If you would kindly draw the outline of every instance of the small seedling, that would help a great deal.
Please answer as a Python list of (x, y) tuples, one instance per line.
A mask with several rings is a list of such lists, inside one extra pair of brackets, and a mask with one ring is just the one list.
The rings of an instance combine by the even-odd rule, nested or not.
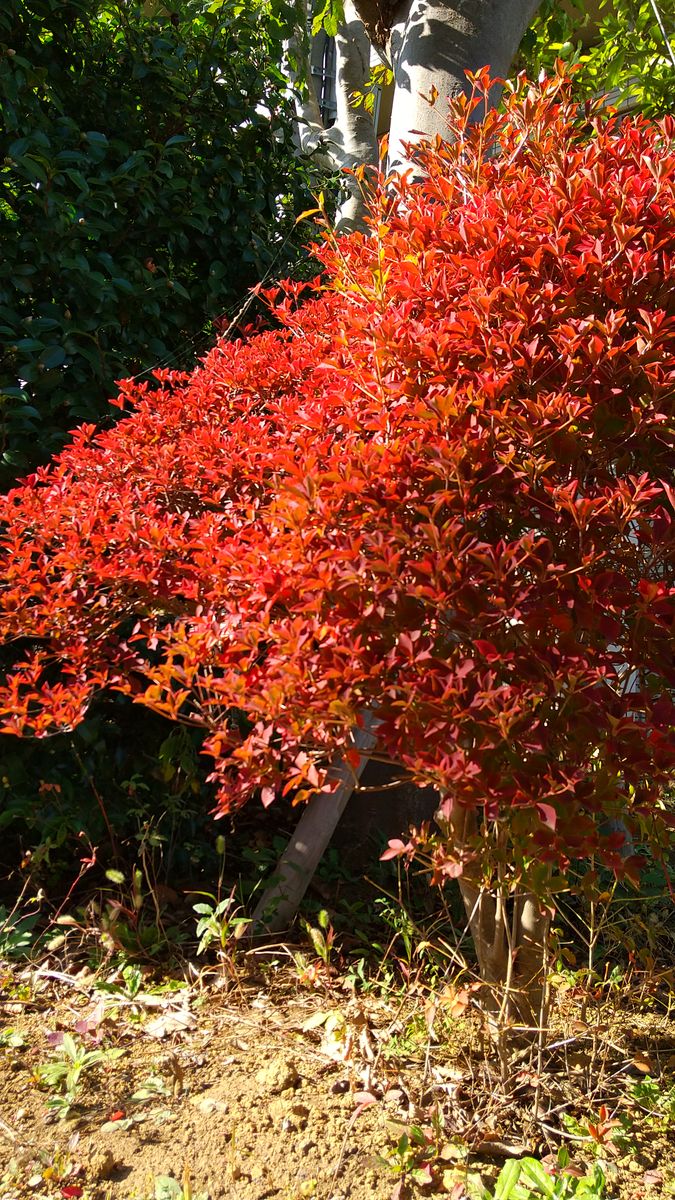
[(402, 1132), (394, 1148), (379, 1159), (383, 1165), (387, 1166), (400, 1181), (399, 1188), (394, 1191), (400, 1193), (404, 1181), (410, 1181), (422, 1187), (436, 1183), (443, 1156), (443, 1123), (441, 1113), (436, 1109), (429, 1126), (413, 1125)]
[(165, 1079), (159, 1073), (153, 1073), (145, 1079), (131, 1096), (131, 1100), (137, 1104), (144, 1104), (154, 1100), (165, 1098), (171, 1096), (171, 1090)]
[(120, 972), (122, 983), (112, 980), (96, 982), (96, 990), (111, 995), (121, 997), (126, 1001), (133, 1001), (141, 991), (144, 979), (142, 971), (138, 967), (128, 964), (122, 967)]
[(5, 1029), (0, 1031), (0, 1048), (6, 1048), (16, 1050), (23, 1049), (27, 1043), (23, 1035), (11, 1027)]
[(568, 1114), (563, 1116), (563, 1122), (568, 1132), (578, 1140), (588, 1143), (598, 1155), (617, 1155), (620, 1149), (627, 1149), (630, 1143), (631, 1123), (630, 1118), (625, 1114), (620, 1117), (611, 1116), (606, 1106), (601, 1104), (596, 1117), (579, 1120)]
[(421, 1186), (427, 1185), (433, 1182), (432, 1157), (434, 1157), (434, 1148), (425, 1131), (421, 1127), (413, 1126), (399, 1138), (395, 1148), (384, 1160), (394, 1173), (404, 1178), (409, 1178)]
[(68, 1185), (68, 1190), (62, 1188), (60, 1193), (64, 1196), (78, 1196), (83, 1195), (83, 1190), (76, 1181), (83, 1171), (82, 1164), (73, 1158), (68, 1151), (50, 1150), (38, 1150), (37, 1157), (42, 1166), (41, 1179), (45, 1182), (56, 1184)]
[(302, 922), (311, 941), (315, 953), (326, 970), (330, 970), (335, 937), (334, 931), (328, 912), (322, 909), (317, 915), (317, 927), (313, 926), (307, 921)]
[(196, 954), (201, 954), (215, 943), (219, 957), (224, 961), (233, 959), (236, 941), (240, 938), (246, 926), (250, 923), (248, 918), (235, 915), (238, 910), (235, 906), (234, 893), (219, 901), (215, 896), (204, 893), (197, 893), (207, 896), (209, 903), (203, 902), (193, 905), (193, 909), (199, 916), (196, 928), (196, 932), (199, 942)]
[(311, 962), (303, 953), (293, 954), (293, 961), (297, 970), (299, 983), (304, 986), (315, 987), (326, 984), (335, 973), (332, 964), (335, 936), (329, 915), (324, 909), (317, 914), (317, 925), (315, 926), (304, 920), (303, 924), (317, 958)]
[(648, 1076), (632, 1085), (630, 1092), (631, 1099), (646, 1117), (647, 1123), (653, 1128), (668, 1130), (675, 1122), (675, 1085), (664, 1088), (658, 1080)]
[(61, 1118), (66, 1118), (76, 1101), (82, 1075), (90, 1072), (98, 1066), (115, 1061), (125, 1054), (126, 1050), (113, 1048), (88, 1050), (70, 1034), (65, 1034), (60, 1047), (62, 1053), (36, 1068), (35, 1077), (40, 1085), (49, 1089), (58, 1090), (59, 1094), (50, 1097), (47, 1102), (47, 1107)]
[(170, 1176), (159, 1176), (155, 1178), (153, 1200), (209, 1200), (208, 1193), (195, 1193), (192, 1189), (189, 1170), (185, 1169), (182, 1183)]
[(219, 836), (216, 841), (216, 850), (220, 859), (220, 866), (216, 895), (205, 892), (194, 893), (205, 897), (205, 901), (193, 905), (193, 909), (199, 918), (196, 928), (198, 940), (197, 955), (203, 954), (212, 944), (216, 946), (218, 957), (236, 981), (235, 959), (237, 943), (251, 923), (247, 917), (235, 915), (240, 911), (235, 902), (235, 888), (228, 896), (221, 898), (225, 865), (226, 845), (224, 837)]

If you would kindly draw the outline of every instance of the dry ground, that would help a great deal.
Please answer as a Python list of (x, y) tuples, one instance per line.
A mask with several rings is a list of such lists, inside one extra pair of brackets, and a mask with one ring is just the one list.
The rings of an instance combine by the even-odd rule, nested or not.
[[(455, 988), (360, 995), (329, 976), (304, 989), (289, 968), (252, 969), (237, 976), (201, 976), (181, 989), (145, 979), (136, 995), (118, 973), (106, 978), (68, 971), (49, 961), (38, 968), (0, 968), (0, 1200), (54, 1200), (59, 1197), (87, 1200), (151, 1200), (181, 1193), (178, 1184), (161, 1184), (170, 1175), (190, 1194), (216, 1200), (341, 1200), (440, 1195), (473, 1200), (482, 1184), (491, 1186), (508, 1155), (534, 1154), (550, 1164), (562, 1144), (582, 1172), (599, 1159), (605, 1164), (610, 1200), (648, 1200), (675, 1195), (675, 1027), (666, 1004), (642, 995), (639, 1012), (619, 995), (605, 996), (582, 1018), (573, 988), (559, 987), (552, 1028), (539, 1063), (515, 1060), (505, 1096), (500, 1089), (495, 1058), (471, 999)], [(55, 1111), (49, 1104), (63, 1104), (63, 1085), (45, 1081), (43, 1067), (65, 1061), (64, 1033), (84, 1052), (118, 1049), (121, 1055), (88, 1062), (82, 1070), (70, 1112)], [(654, 1079), (650, 1099), (638, 1085)], [(540, 1118), (531, 1116), (538, 1094)]]

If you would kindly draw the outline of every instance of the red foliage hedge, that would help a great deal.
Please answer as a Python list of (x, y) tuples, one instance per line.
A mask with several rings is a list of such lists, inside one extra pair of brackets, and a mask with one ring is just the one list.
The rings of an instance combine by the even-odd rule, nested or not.
[(472, 102), (457, 101), (449, 116), (454, 140), (424, 150), (426, 181), (382, 186), (373, 206), (373, 235), (325, 240), (319, 252), (326, 271), (310, 290), (287, 284), (272, 301), (277, 328), (215, 348), (191, 376), (156, 372), (158, 386), (126, 381), (120, 399), (133, 413), (109, 433), (82, 426), (65, 453), (2, 501), (2, 634), (16, 654), (0, 696), (5, 731), (43, 735), (78, 723), (99, 688), (118, 688), (152, 709), (203, 727), (223, 811), (260, 790), (265, 804), (282, 788), (303, 798), (324, 784), (331, 755), (353, 752), (350, 735), (366, 710), (377, 711), (381, 751), (449, 799), (511, 815), (551, 860), (597, 847), (596, 817), (627, 811), (661, 822), (659, 797), (675, 766), (673, 620), (675, 348), (675, 124), (579, 116), (558, 78), (535, 90), (522, 83), (481, 125), (468, 124)]

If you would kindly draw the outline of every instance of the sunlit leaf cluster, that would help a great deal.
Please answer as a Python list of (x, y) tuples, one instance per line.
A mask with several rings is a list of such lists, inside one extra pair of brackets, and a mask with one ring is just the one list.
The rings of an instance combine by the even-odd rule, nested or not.
[(578, 67), (573, 87), (579, 99), (605, 94), (627, 110), (641, 112), (651, 116), (662, 116), (675, 109), (675, 11), (669, 0), (601, 0), (598, 14), (582, 0), (544, 0), (522, 43), (519, 57), (520, 65), (534, 74), (540, 69), (553, 70), (557, 57)]

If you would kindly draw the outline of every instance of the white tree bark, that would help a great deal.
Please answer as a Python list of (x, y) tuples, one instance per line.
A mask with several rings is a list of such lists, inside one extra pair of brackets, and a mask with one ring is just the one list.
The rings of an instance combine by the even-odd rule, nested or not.
[[(385, 53), (394, 71), (394, 95), (389, 142), (389, 170), (403, 171), (411, 165), (405, 144), (447, 133), (447, 100), (469, 88), (465, 72), (489, 66), (492, 77), (506, 77), (521, 40), (541, 0), (404, 0), (388, 8), (393, 14)], [(370, 74), (371, 42), (366, 30), (381, 29), (384, 5), (376, 0), (345, 0), (345, 20), (336, 37), (338, 121), (328, 132), (323, 127), (317, 101), (311, 84), (302, 94), (297, 87), (300, 74), (309, 82), (309, 61), (303, 29), (288, 43), (293, 55), (304, 67), (288, 77), (294, 90), (298, 120), (298, 146), (306, 154), (324, 153), (335, 168), (351, 171), (360, 166), (378, 167), (378, 145), (373, 120), (363, 107), (354, 106), (354, 93), (365, 92)], [(348, 195), (337, 214), (336, 228), (339, 233), (362, 227), (365, 208), (363, 193), (354, 177), (346, 176)], [(501, 88), (496, 83), (490, 101), (497, 104)], [(307, 18), (306, 0), (301, 9)]]
[(296, 146), (300, 153), (310, 156), (321, 152), (326, 136), (318, 101), (311, 79), (310, 53), (309, 14), (306, 0), (298, 0), (298, 25), (286, 42), (282, 69), (288, 82), (296, 114), (294, 133)]
[[(496, 1035), (506, 1050), (509, 1038), (503, 1039), (508, 1025), (516, 1025), (515, 1036), (531, 1042), (546, 1018), (545, 1003), (546, 949), (550, 927), (550, 914), (530, 891), (509, 879), (493, 890), (485, 887), (479, 879), (472, 879), (470, 869), (458, 881), (485, 991), (483, 1006)], [(469, 849), (477, 834), (477, 816), (473, 809), (457, 809), (449, 821), (439, 812), (436, 820), (446, 836), (460, 849)], [(506, 831), (498, 835), (502, 849), (507, 848)]]
[[(464, 72), (489, 66), (492, 77), (503, 78), (508, 74), (521, 40), (539, 5), (539, 0), (405, 0), (396, 10), (390, 36), (390, 55), (394, 72), (395, 86), (389, 146), (389, 169), (403, 171), (411, 164), (404, 144), (447, 134), (447, 100), (470, 88)], [(492, 104), (498, 103), (501, 90), (496, 84), (491, 96)], [(437, 91), (439, 99), (432, 105), (428, 98)]]
[[(354, 104), (355, 94), (365, 92), (370, 75), (370, 40), (351, 0), (345, 0), (345, 19), (336, 36), (336, 77), (337, 121), (330, 129), (325, 128), (311, 77), (308, 35), (306, 31), (310, 16), (306, 0), (300, 0), (299, 12), (302, 25), (286, 43), (287, 52), (283, 66), (293, 97), (296, 113), (295, 139), (298, 150), (330, 170), (350, 172), (361, 166), (376, 169), (378, 165), (378, 145), (373, 119), (363, 106)], [(348, 195), (337, 211), (335, 226), (337, 233), (347, 233), (362, 227), (365, 208), (363, 191), (358, 182), (351, 174), (346, 174), (343, 181)]]
[[(327, 142), (336, 164), (343, 170), (351, 171), (361, 166), (376, 169), (378, 165), (378, 145), (373, 119), (363, 106), (356, 107), (354, 103), (355, 93), (365, 93), (370, 75), (370, 62), (371, 44), (363, 24), (351, 0), (345, 0), (345, 23), (339, 28), (336, 40), (337, 66), (337, 119), (327, 136)], [(349, 195), (341, 205), (336, 218), (336, 231), (346, 233), (362, 226), (365, 207), (362, 187), (353, 176), (347, 175), (344, 180)]]

